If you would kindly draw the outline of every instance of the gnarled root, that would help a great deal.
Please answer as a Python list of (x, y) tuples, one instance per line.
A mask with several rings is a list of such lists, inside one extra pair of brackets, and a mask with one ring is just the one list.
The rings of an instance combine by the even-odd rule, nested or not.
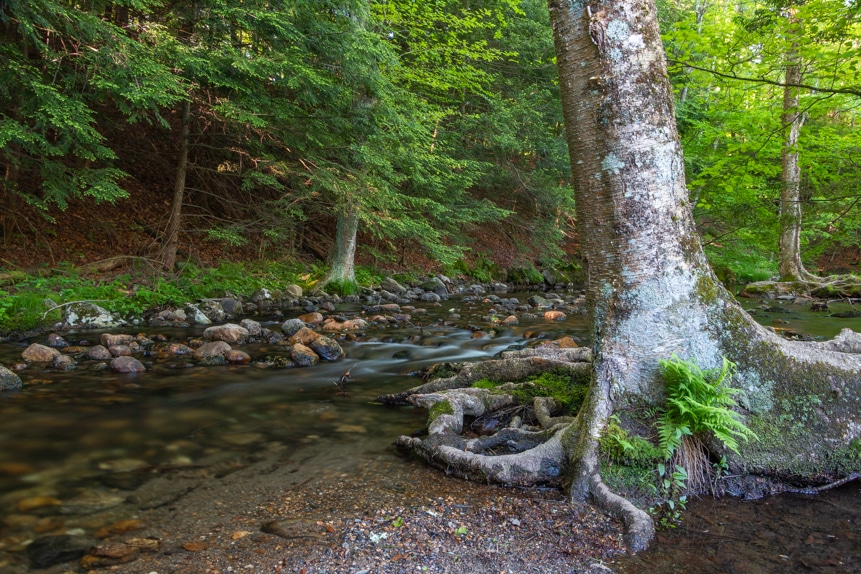
[[(506, 428), (490, 437), (466, 439), (461, 436), (465, 416), (479, 416), (515, 404), (515, 399), (509, 395), (492, 393), (485, 389), (467, 388), (408, 397), (411, 403), (439, 413), (429, 424), (428, 436), (425, 440), (402, 436), (396, 441), (395, 445), (412, 449), (430, 463), (456, 476), (470, 480), (520, 486), (540, 484), (559, 484), (567, 458), (562, 447), (560, 437), (565, 425), (555, 425), (552, 429), (537, 432), (514, 428)], [(487, 455), (487, 450), (505, 448), (511, 454)]]
[[(394, 444), (414, 451), (431, 464), (457, 477), (479, 482), (492, 482), (511, 486), (558, 485), (570, 479), (572, 499), (584, 501), (590, 497), (599, 507), (623, 520), (626, 527), (626, 541), (633, 552), (645, 549), (654, 536), (654, 523), (650, 516), (627, 500), (611, 492), (600, 476), (597, 452), (600, 433), (611, 411), (608, 379), (599, 378), (577, 418), (553, 416), (557, 408), (553, 398), (536, 397), (533, 406), (542, 430), (532, 431), (510, 426), (489, 437), (463, 438), (464, 416), (481, 417), (517, 403), (513, 397), (497, 392), (506, 389), (506, 384), (493, 391), (476, 388), (462, 388), (482, 378), (520, 378), (559, 366), (569, 370), (584, 369), (591, 373), (592, 366), (584, 361), (592, 356), (577, 348), (576, 361), (559, 350), (541, 348), (503, 354), (503, 361), (490, 361), (463, 369), (457, 376), (439, 380), (402, 394), (398, 399), (430, 410), (431, 418), (426, 439), (402, 436)], [(510, 377), (512, 368), (522, 376)], [(441, 390), (436, 384), (441, 382), (449, 388)], [(415, 394), (418, 389), (432, 391)]]
[(519, 380), (548, 371), (556, 367), (563, 368), (573, 372), (589, 373), (591, 369), (591, 350), (587, 348), (560, 349), (549, 347), (544, 348), (504, 352), (501, 359), (467, 364), (454, 376), (437, 379), (399, 393), (380, 395), (374, 401), (389, 405), (406, 405), (411, 395), (434, 393), (447, 390), (469, 387), (480, 379), (503, 380)]

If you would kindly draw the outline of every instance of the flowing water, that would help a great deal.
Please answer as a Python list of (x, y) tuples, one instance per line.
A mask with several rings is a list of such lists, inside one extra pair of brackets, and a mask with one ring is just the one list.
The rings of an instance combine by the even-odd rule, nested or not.
[[(21, 372), (25, 390), (0, 396), (0, 512), (6, 519), (0, 530), (0, 572), (21, 572), (21, 548), (40, 532), (50, 532), (51, 516), (66, 515), (65, 528), (76, 524), (73, 517), (120, 503), (135, 503), (129, 495), (155, 472), (181, 468), (210, 468), (222, 474), (241, 467), (260, 453), (299, 450), (313, 444), (318, 451), (337, 446), (350, 456), (325, 463), (350, 467), (350, 457), (395, 457), (390, 441), (423, 426), (427, 413), (413, 408), (389, 409), (370, 402), (377, 394), (400, 391), (421, 382), (412, 373), (437, 362), (483, 360), (542, 338), (552, 339), (563, 334), (584, 340), (588, 332), (583, 315), (571, 315), (566, 321), (522, 320), (518, 326), (502, 328), (484, 322), (489, 305), (451, 300), (420, 315), (409, 326), (373, 328), (360, 338), (340, 340), (348, 359), (304, 369), (266, 369), (251, 365), (191, 368), (183, 359), (150, 359), (147, 373), (138, 377), (88, 370), (85, 362), (75, 371), (61, 372), (31, 367)], [(861, 572), (861, 483), (813, 498), (782, 496), (755, 503), (730, 500), (691, 502), (685, 526), (665, 536), (669, 542), (618, 566), (626, 572)], [(760, 322), (829, 338), (847, 326), (861, 331), (861, 319), (833, 319), (793, 305), (771, 305), (772, 309), (758, 312)], [(6, 366), (19, 362), (24, 344), (0, 344), (0, 362)], [(275, 345), (251, 344), (242, 348), (254, 357), (279, 352)], [(159, 330), (173, 341), (200, 335), (201, 329)], [(336, 394), (335, 381), (349, 368), (352, 376), (346, 396)], [(69, 342), (98, 340), (98, 332), (64, 333)], [(490, 336), (474, 338), (475, 324), (484, 327)], [(263, 325), (276, 330), (280, 322)]]

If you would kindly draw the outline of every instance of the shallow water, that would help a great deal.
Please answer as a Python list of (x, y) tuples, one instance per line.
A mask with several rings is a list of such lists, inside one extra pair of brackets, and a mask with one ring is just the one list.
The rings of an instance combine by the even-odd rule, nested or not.
[[(70, 373), (30, 367), (20, 373), (26, 384), (23, 392), (0, 395), (0, 513), (8, 518), (0, 533), (0, 573), (6, 564), (20, 564), (20, 546), (33, 536), (34, 522), (26, 519), (31, 512), (43, 518), (59, 513), (69, 517), (63, 526), (75, 526), (73, 502), (86, 492), (97, 500), (119, 492), (124, 498), (157, 472), (188, 468), (212, 468), (216, 474), (244, 465), (258, 453), (347, 444), (354, 457), (395, 457), (390, 441), (425, 425), (426, 412), (413, 408), (388, 409), (370, 402), (375, 396), (414, 386), (421, 381), (410, 374), (439, 361), (484, 360), (506, 349), (521, 348), (539, 338), (553, 339), (564, 334), (586, 339), (588, 332), (584, 317), (575, 314), (563, 322), (524, 320), (513, 328), (493, 328), (482, 320), (490, 306), (450, 300), (416, 318), (409, 327), (372, 328), (361, 340), (341, 340), (348, 359), (304, 369), (272, 370), (252, 365), (186, 368), (182, 359), (151, 359), (148, 372), (138, 377), (86, 370), (86, 362)], [(666, 535), (669, 542), (620, 567), (627, 572), (780, 572), (807, 571), (858, 572), (861, 552), (858, 539), (844, 533), (861, 532), (861, 485), (855, 484), (813, 499), (784, 496), (757, 503), (733, 501), (693, 501), (684, 527)], [(769, 303), (773, 310), (756, 313), (763, 324), (803, 331), (819, 337), (833, 337), (843, 326), (861, 330), (861, 319), (828, 319), (799, 306)], [(6, 365), (19, 362), (23, 344), (0, 344), (0, 362)], [(278, 353), (276, 346), (255, 344), (242, 347), (253, 357)], [(352, 376), (346, 397), (336, 394), (335, 381), (349, 368)], [(173, 341), (200, 335), (202, 329), (162, 330)], [(98, 331), (65, 334), (68, 341), (98, 340)], [(491, 336), (473, 339), (475, 326), (483, 327)], [(348, 467), (353, 463), (344, 457), (325, 464)], [(42, 499), (51, 499), (51, 504), (30, 509)], [(742, 301), (746, 306), (761, 306), (762, 302)], [(275, 330), (282, 320), (265, 325)]]

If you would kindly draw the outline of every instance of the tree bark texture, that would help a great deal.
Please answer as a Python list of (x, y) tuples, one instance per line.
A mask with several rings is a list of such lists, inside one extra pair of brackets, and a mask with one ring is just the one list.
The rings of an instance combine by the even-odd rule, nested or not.
[(179, 232), (181, 228), (181, 220), (188, 161), (188, 156), (190, 141), (189, 135), (190, 131), (190, 100), (186, 100), (183, 105), (181, 123), (179, 155), (175, 180), (175, 185), (170, 217), (165, 234), (164, 245), (161, 259), (164, 266), (169, 272), (173, 271), (175, 265), (179, 239)]
[(326, 282), (355, 282), (355, 260), (356, 242), (359, 219), (358, 211), (353, 208), (348, 208), (338, 218), (335, 241), (331, 258), (331, 269)]
[[(799, 162), (798, 140), (804, 117), (799, 108), (798, 86), (802, 79), (802, 71), (796, 48), (793, 44), (786, 57), (785, 85), (783, 89), (783, 107), (781, 119), (784, 131), (784, 138), (781, 154), (781, 186), (779, 224), (780, 231), (779, 242), (779, 273), (782, 281), (798, 281), (816, 279), (813, 275), (807, 272), (801, 260), (800, 241), (802, 222), (801, 193), (801, 176)], [(787, 16), (790, 20), (790, 32), (795, 35), (798, 24), (797, 20), (791, 13)]]
[(741, 455), (729, 457), (734, 471), (809, 483), (825, 482), (857, 470), (861, 456), (861, 360), (858, 355), (836, 352), (780, 338), (751, 319), (736, 303), (710, 270), (693, 224), (684, 177), (683, 159), (674, 117), (674, 104), (653, 2), (638, 0), (549, 0), (578, 214), (579, 235), (587, 264), (587, 295), (594, 346), (594, 385), (577, 429), (572, 425), (563, 440), (573, 465), (570, 494), (577, 500), (597, 493), (597, 441), (609, 415), (633, 399), (660, 402), (665, 394), (657, 362), (674, 354), (697, 361), (702, 368), (718, 368), (724, 356), (739, 365), (735, 384), (745, 392), (740, 398), (747, 423), (759, 437), (741, 446)]

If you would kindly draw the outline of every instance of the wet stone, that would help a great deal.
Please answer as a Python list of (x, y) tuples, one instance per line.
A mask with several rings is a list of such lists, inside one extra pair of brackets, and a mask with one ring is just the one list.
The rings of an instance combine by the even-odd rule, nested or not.
[(290, 319), (281, 324), (281, 330), (286, 336), (291, 337), (307, 326), (301, 319)]
[(200, 366), (221, 366), (227, 364), (227, 361), (224, 355), (216, 355), (212, 356), (207, 356), (202, 358), (197, 361)]
[(200, 360), (211, 357), (222, 356), (227, 352), (232, 350), (231, 346), (226, 342), (222, 341), (216, 341), (204, 344), (194, 351), (193, 355), (196, 360)]
[(318, 539), (324, 537), (320, 532), (315, 520), (296, 518), (298, 519), (291, 519), (264, 523), (261, 527), (261, 531), (265, 533), (275, 535), (285, 539), (310, 538)]
[(80, 566), (85, 569), (102, 568), (128, 563), (137, 559), (141, 552), (141, 548), (121, 543), (103, 543), (95, 546), (91, 549), (89, 554), (80, 559)]
[(22, 358), (27, 362), (49, 363), (53, 361), (54, 357), (59, 356), (60, 352), (56, 349), (39, 344), (33, 343), (22, 352)]
[(289, 342), (291, 344), (301, 344), (306, 346), (323, 336), (318, 333), (306, 327), (304, 327), (290, 337)]
[(63, 370), (72, 370), (76, 368), (76, 364), (74, 360), (71, 356), (67, 355), (57, 355), (52, 361), (52, 367), (56, 369)]
[(236, 364), (246, 364), (251, 361), (251, 357), (249, 354), (239, 350), (231, 350), (226, 352), (223, 356), (225, 360), (229, 363)]
[(54, 348), (64, 348), (69, 346), (69, 343), (62, 337), (54, 333), (48, 334), (47, 346)]
[(249, 319), (243, 319), (240, 323), (241, 327), (245, 328), (250, 336), (260, 336), (262, 332), (262, 328), (259, 322)]
[(334, 340), (328, 337), (320, 337), (309, 344), (309, 347), (318, 355), (323, 359), (327, 361), (337, 361), (343, 359), (345, 354), (341, 346)]
[(86, 354), (87, 358), (93, 360), (109, 360), (113, 358), (113, 356), (107, 348), (102, 345), (97, 345), (87, 349)]
[(319, 324), (323, 322), (324, 318), (322, 314), (318, 312), (311, 312), (299, 316), (298, 319), (302, 321), (306, 324), (314, 325)]
[(308, 347), (300, 343), (296, 343), (291, 350), (291, 359), (298, 367), (305, 367), (312, 366), (318, 363), (320, 358), (317, 354)]
[(223, 341), (230, 344), (243, 344), (247, 339), (249, 335), (249, 330), (235, 324), (229, 323), (227, 324), (210, 327), (204, 331), (203, 338), (209, 341)]
[(167, 344), (159, 345), (153, 350), (159, 353), (178, 356), (191, 355), (195, 351), (188, 346), (180, 343), (169, 343)]
[(27, 547), (27, 553), (31, 567), (35, 569), (41, 569), (66, 562), (78, 559), (85, 555), (96, 541), (84, 536), (59, 535), (57, 536), (47, 536), (36, 540)]
[(116, 345), (127, 345), (136, 339), (133, 335), (127, 334), (119, 334), (103, 333), (100, 338), (100, 343), (106, 348)]
[(113, 357), (128, 356), (132, 356), (132, 349), (127, 345), (113, 345), (108, 348), (108, 350)]
[(23, 384), (21, 378), (16, 374), (4, 367), (0, 365), (0, 392), (7, 391), (16, 391), (22, 389)]
[(113, 371), (121, 373), (138, 373), (143, 372), (147, 369), (141, 362), (134, 358), (129, 356), (122, 356), (114, 359), (110, 362), (110, 367)]

